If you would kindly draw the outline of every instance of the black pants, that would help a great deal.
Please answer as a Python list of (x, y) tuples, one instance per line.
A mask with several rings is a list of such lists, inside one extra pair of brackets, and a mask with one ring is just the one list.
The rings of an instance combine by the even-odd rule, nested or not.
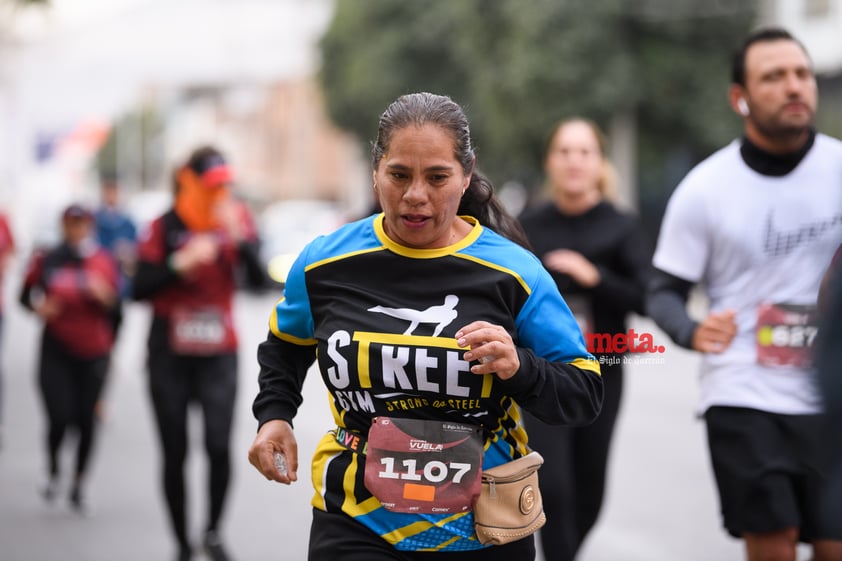
[(45, 333), (42, 338), (39, 372), (39, 385), (48, 420), (47, 447), (50, 476), (56, 476), (60, 473), (59, 458), (60, 449), (68, 428), (75, 427), (78, 433), (75, 470), (74, 475), (80, 478), (86, 474), (95, 434), (95, 406), (102, 390), (108, 367), (109, 355), (92, 359), (82, 359), (69, 354), (62, 345)]
[(209, 508), (206, 530), (215, 530), (221, 517), (231, 476), (230, 444), (237, 383), (237, 353), (208, 356), (189, 356), (173, 354), (167, 347), (150, 348), (149, 365), (149, 388), (156, 419), (163, 457), (162, 482), (173, 532), (180, 546), (188, 547), (185, 475), (184, 471), (188, 448), (188, 410), (191, 402), (200, 405), (203, 415), (204, 445), (209, 463)]
[(314, 508), (310, 535), (308, 561), (533, 561), (535, 557), (535, 549), (533, 536), (501, 546), (493, 546), (478, 550), (459, 552), (413, 552), (399, 551), (369, 529), (343, 513), (328, 513)]
[(591, 424), (584, 427), (565, 427), (548, 425), (526, 414), (526, 424), (530, 447), (541, 453), (546, 461), (538, 473), (547, 523), (540, 531), (541, 547), (545, 559), (549, 561), (573, 561), (584, 540), (597, 520), (603, 501), (610, 445), (621, 400), (623, 380), (623, 368), (621, 363), (612, 365), (601, 364), (601, 370), (604, 381), (604, 400), (600, 416)]

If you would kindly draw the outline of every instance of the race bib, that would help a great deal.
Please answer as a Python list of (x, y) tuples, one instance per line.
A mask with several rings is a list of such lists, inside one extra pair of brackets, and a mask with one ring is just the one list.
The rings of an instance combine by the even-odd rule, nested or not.
[(804, 368), (812, 365), (812, 346), (818, 330), (816, 305), (775, 304), (763, 303), (758, 308), (756, 331), (757, 363), (766, 366), (792, 366)]
[(173, 310), (170, 319), (170, 341), (173, 351), (179, 354), (198, 355), (209, 355), (218, 354), (226, 350), (227, 336), (227, 326), (225, 320), (225, 316), (221, 310), (215, 308), (191, 309), (181, 307)]
[(481, 490), (481, 469), (483, 445), (480, 427), (452, 422), (376, 417), (369, 432), (365, 471), (365, 486), (387, 509), (394, 512), (440, 514), (464, 512), (472, 508)]

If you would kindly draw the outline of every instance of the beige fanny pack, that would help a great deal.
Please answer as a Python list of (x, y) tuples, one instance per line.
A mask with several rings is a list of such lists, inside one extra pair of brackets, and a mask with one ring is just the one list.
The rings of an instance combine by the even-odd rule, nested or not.
[(474, 507), (475, 530), (479, 540), (482, 544), (500, 545), (521, 539), (532, 534), (544, 525), (546, 521), (538, 481), (538, 470), (543, 463), (543, 457), (537, 452), (532, 452), (525, 456), (482, 472), (481, 494)]

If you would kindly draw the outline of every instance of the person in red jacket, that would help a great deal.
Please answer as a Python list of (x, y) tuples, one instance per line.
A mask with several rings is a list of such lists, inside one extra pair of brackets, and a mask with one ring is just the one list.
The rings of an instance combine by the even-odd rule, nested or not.
[(249, 286), (264, 287), (266, 276), (258, 257), (259, 242), (250, 213), (232, 193), (233, 171), (217, 148), (209, 146), (197, 149), (175, 173), (175, 198), (173, 207), (150, 224), (139, 245), (137, 270), (132, 285), (133, 299), (150, 301), (153, 314), (148, 340), (149, 389), (157, 422), (163, 457), (163, 485), (172, 529), (179, 546), (178, 559), (184, 561), (192, 558), (192, 550), (187, 533), (186, 492), (184, 465), (188, 449), (187, 411), (191, 402), (199, 403), (204, 416), (204, 441), (209, 464), (209, 509), (205, 526), (204, 547), (212, 561), (226, 561), (229, 557), (220, 540), (219, 525), (231, 477), (230, 443), (237, 382), (237, 355), (238, 341), (233, 318), (233, 300), (238, 278), (244, 278)]
[(82, 206), (73, 203), (62, 214), (63, 239), (56, 247), (36, 251), (29, 262), (20, 294), (20, 304), (38, 315), (44, 322), (40, 353), (39, 385), (48, 420), (47, 443), (49, 466), (48, 479), (42, 493), (48, 502), (54, 501), (60, 485), (60, 449), (67, 430), (73, 426), (78, 432), (75, 471), (71, 486), (70, 505), (82, 515), (89, 512), (84, 493), (84, 486), (95, 434), (95, 406), (103, 387), (114, 342), (112, 311), (118, 300), (119, 270), (111, 255), (97, 244), (92, 237), (92, 214)]

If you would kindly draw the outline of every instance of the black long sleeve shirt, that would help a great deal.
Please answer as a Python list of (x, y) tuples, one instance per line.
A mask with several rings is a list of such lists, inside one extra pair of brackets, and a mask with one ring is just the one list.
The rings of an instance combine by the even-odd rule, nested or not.
[(543, 260), (546, 254), (556, 249), (568, 249), (580, 253), (599, 269), (600, 282), (592, 288), (582, 287), (568, 275), (550, 271), (565, 299), (582, 298), (590, 308), (594, 332), (613, 335), (626, 332), (626, 319), (629, 312), (644, 313), (644, 295), (651, 273), (652, 249), (637, 218), (621, 211), (604, 200), (581, 215), (568, 215), (563, 213), (551, 202), (526, 210), (519, 219), (537, 256)]

